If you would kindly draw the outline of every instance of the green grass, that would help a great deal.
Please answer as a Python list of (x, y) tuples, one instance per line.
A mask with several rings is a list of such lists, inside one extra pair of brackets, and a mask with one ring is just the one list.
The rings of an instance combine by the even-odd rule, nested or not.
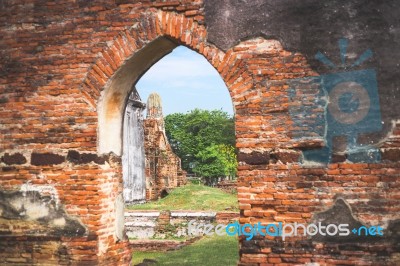
[(185, 186), (176, 188), (166, 197), (157, 201), (145, 203), (146, 204), (128, 206), (128, 209), (139, 210), (201, 210), (222, 211), (226, 210), (233, 211), (239, 211), (237, 199), (237, 195), (224, 192), (220, 189), (209, 187), (202, 185), (188, 184)]
[(238, 251), (238, 238), (226, 235), (222, 236), (215, 235), (210, 237), (206, 237), (193, 244), (176, 251), (162, 252), (140, 252), (138, 251), (133, 253), (133, 265), (140, 263), (146, 258), (149, 259), (153, 259), (157, 261), (157, 265), (167, 265), (186, 266), (184, 265), (193, 266), (205, 266), (203, 265), (223, 266), (236, 265), (239, 258)]

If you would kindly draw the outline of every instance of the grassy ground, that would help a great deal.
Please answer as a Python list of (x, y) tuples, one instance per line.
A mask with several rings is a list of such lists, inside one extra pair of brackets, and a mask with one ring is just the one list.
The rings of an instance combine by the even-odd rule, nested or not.
[(191, 245), (176, 251), (162, 252), (133, 252), (133, 265), (137, 264), (143, 261), (143, 259), (153, 259), (157, 261), (156, 265), (193, 266), (202, 266), (206, 265), (219, 266), (224, 266), (237, 265), (238, 257), (238, 240), (236, 237), (228, 236), (219, 236), (215, 235), (211, 237), (206, 237)]
[(176, 188), (168, 195), (164, 198), (154, 202), (150, 202), (145, 204), (128, 206), (128, 209), (141, 210), (204, 210), (221, 211), (226, 210), (235, 211), (239, 211), (238, 207), (237, 196), (236, 194), (231, 194), (221, 191), (220, 189), (209, 187), (202, 185), (189, 184), (185, 186)]

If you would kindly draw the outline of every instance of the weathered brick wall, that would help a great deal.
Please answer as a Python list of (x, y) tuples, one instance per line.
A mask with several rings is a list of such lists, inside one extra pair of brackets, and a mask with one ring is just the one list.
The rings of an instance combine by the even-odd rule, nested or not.
[[(246, 62), (256, 83), (253, 89), (248, 91), (248, 95), (254, 98), (242, 110), (237, 107), (236, 126), (237, 142), (240, 152), (238, 156), (239, 164), (238, 194), (241, 213), (240, 223), (302, 223), (307, 224), (320, 219), (316, 217), (323, 216), (322, 220), (331, 223), (349, 223), (351, 227), (357, 220), (366, 225), (385, 225), (386, 235), (381, 239), (349, 238), (348, 240), (303, 238), (299, 237), (280, 242), (276, 238), (260, 237), (249, 241), (241, 240), (241, 265), (262, 264), (278, 264), (315, 263), (334, 265), (340, 264), (391, 265), (398, 265), (398, 234), (393, 232), (398, 231), (399, 187), (399, 157), (384, 155), (389, 151), (394, 154), (398, 152), (397, 139), (398, 133), (395, 128), (399, 125), (394, 123), (394, 134), (381, 147), (382, 159), (381, 163), (353, 163), (339, 158), (339, 163), (332, 163), (325, 166), (311, 165), (300, 163), (304, 151), (317, 148), (324, 145), (323, 138), (308, 128), (302, 129), (304, 134), (311, 134), (305, 138), (295, 138), (298, 129), (294, 124), (294, 120), (289, 111), (291, 105), (310, 103), (312, 95), (305, 95), (302, 103), (290, 101), (289, 80), (316, 75), (301, 55), (284, 51), (277, 43), (274, 48), (254, 56)], [(344, 199), (351, 207), (351, 211), (344, 207), (334, 208), (336, 199)], [(318, 214), (325, 212), (335, 216), (334, 220)], [(251, 47), (253, 41), (249, 41), (247, 47)], [(338, 160), (334, 155), (332, 160)]]
[[(44, 1), (6, 1), (1, 3), (0, 56), (1, 60), (0, 89), (1, 96), (0, 111), (0, 137), (1, 177), (2, 201), (9, 206), (2, 208), (2, 227), (2, 243), (11, 243), (1, 250), (1, 263), (13, 261), (18, 264), (35, 262), (35, 257), (42, 256), (42, 262), (48, 258), (48, 262), (53, 264), (68, 263), (85, 265), (114, 263), (125, 264), (131, 259), (127, 240), (119, 241), (115, 236), (116, 197), (122, 192), (121, 162), (119, 156), (109, 155), (97, 155), (97, 135), (98, 121), (96, 107), (97, 97), (91, 94), (90, 85), (84, 85), (84, 80), (98, 84), (93, 75), (100, 81), (101, 71), (113, 71), (121, 63), (119, 53), (110, 56), (100, 56), (121, 33), (132, 28), (138, 20), (147, 25), (147, 16), (142, 14), (145, 9), (153, 8), (150, 12), (156, 12), (155, 8), (169, 10), (184, 14), (196, 21), (202, 20), (200, 3), (169, 1), (145, 1), (125, 4), (106, 1), (60, 1), (54, 2)], [(52, 202), (36, 197), (37, 204), (46, 209), (55, 208), (66, 211), (61, 216), (65, 219), (77, 219), (85, 228), (86, 232), (70, 232), (61, 225), (60, 236), (50, 240), (61, 246), (63, 253), (46, 247), (48, 239), (41, 240), (35, 229), (36, 224), (46, 227), (52, 223), (51, 218), (31, 216), (12, 217), (4, 215), (4, 208), (14, 208), (15, 213), (22, 210), (9, 203), (12, 195), (21, 191), (21, 186), (29, 182), (37, 187), (50, 186), (56, 191)], [(27, 220), (21, 228), (9, 225), (13, 218)], [(140, 35), (150, 33), (155, 36), (155, 29), (148, 26), (141, 29)], [(138, 49), (150, 41), (136, 35)], [(106, 64), (101, 70), (94, 64), (99, 57), (98, 65)]]
[[(130, 254), (127, 239), (119, 239), (119, 196), (122, 192), (121, 159), (121, 124), (125, 101), (132, 86), (144, 71), (178, 44), (183, 44), (205, 56), (218, 71), (228, 87), (235, 110), (237, 146), (239, 150), (238, 193), (242, 222), (309, 222), (320, 217), (328, 219), (326, 213), (344, 213), (346, 217), (338, 215), (336, 221), (349, 219), (354, 223), (360, 222), (367, 225), (384, 225), (386, 235), (377, 241), (366, 242), (358, 239), (337, 242), (327, 239), (290, 238), (284, 242), (277, 238), (265, 238), (248, 241), (241, 239), (241, 265), (291, 264), (313, 262), (324, 264), (336, 264), (395, 265), (399, 263), (399, 152), (400, 124), (395, 121), (389, 135), (378, 144), (383, 159), (376, 163), (352, 163), (341, 158), (325, 167), (298, 163), (305, 150), (323, 146), (323, 138), (317, 134), (307, 139), (297, 138), (295, 133), (299, 131), (289, 109), (304, 102), (290, 100), (290, 79), (318, 76), (301, 54), (285, 50), (278, 41), (255, 38), (242, 42), (224, 52), (208, 41), (201, 1), (59, 1), (55, 2), (31, 1), (2, 1), (0, 12), (0, 83), (1, 233), (0, 258), (2, 263), (26, 264), (45, 261), (55, 264), (128, 264)], [(306, 104), (312, 100), (312, 91), (303, 98)], [(53, 235), (43, 232), (42, 228), (50, 228)], [(24, 206), (31, 207), (27, 213)]]

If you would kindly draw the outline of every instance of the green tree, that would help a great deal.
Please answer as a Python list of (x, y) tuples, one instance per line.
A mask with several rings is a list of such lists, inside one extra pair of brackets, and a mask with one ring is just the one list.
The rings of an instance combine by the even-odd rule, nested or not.
[(197, 163), (193, 168), (193, 172), (197, 174), (206, 178), (207, 184), (211, 184), (216, 178), (224, 176), (230, 176), (232, 177), (236, 175), (237, 161), (234, 147), (230, 145), (222, 144), (217, 145), (212, 145), (201, 151), (196, 155)]
[[(225, 112), (218, 110), (209, 111), (205, 110), (195, 109), (185, 114), (177, 113), (166, 116), (165, 121), (166, 133), (170, 143), (174, 151), (182, 160), (182, 168), (191, 173), (195, 172), (197, 174), (211, 178), (219, 176), (234, 175), (236, 170), (235, 140), (234, 121), (232, 117)], [(211, 160), (214, 163), (210, 164)]]

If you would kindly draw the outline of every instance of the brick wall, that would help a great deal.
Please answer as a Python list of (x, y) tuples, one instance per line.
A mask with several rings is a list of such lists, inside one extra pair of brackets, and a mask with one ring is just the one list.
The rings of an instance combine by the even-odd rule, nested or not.
[[(0, 88), (1, 228), (1, 243), (9, 243), (0, 247), (0, 259), (2, 263), (28, 264), (46, 261), (50, 264), (102, 265), (111, 263), (128, 264), (130, 257), (127, 239), (118, 239), (117, 207), (118, 197), (122, 192), (121, 157), (121, 122), (125, 103), (133, 84), (147, 68), (179, 44), (185, 45), (203, 55), (217, 69), (229, 90), (235, 110), (237, 146), (239, 150), (238, 192), (241, 222), (310, 222), (321, 214), (339, 209), (354, 221), (369, 225), (382, 224), (385, 228), (385, 237), (374, 242), (364, 242), (359, 239), (337, 242), (325, 239), (292, 238), (284, 242), (277, 238), (266, 238), (249, 241), (241, 239), (240, 264), (248, 265), (298, 264), (312, 262), (326, 264), (395, 265), (399, 263), (399, 161), (399, 123), (394, 120), (392, 132), (378, 144), (383, 160), (377, 163), (352, 163), (342, 159), (325, 167), (298, 163), (305, 150), (323, 146), (323, 141), (317, 134), (314, 138), (298, 139), (293, 132), (298, 132), (289, 110), (292, 105), (303, 103), (289, 101), (289, 80), (317, 75), (301, 54), (285, 50), (278, 41), (255, 38), (242, 42), (224, 52), (207, 41), (207, 33), (201, 1), (59, 1), (55, 2), (31, 1), (2, 1), (0, 12)], [(57, 235), (47, 235), (39, 228), (51, 228)], [(31, 206), (32, 212), (24, 213), (24, 206)], [(12, 226), (17, 221), (21, 221), (21, 226)], [(76, 231), (71, 230), (72, 225), (81, 229)]]
[[(87, 230), (77, 237), (62, 226), (56, 244), (66, 247), (62, 255), (47, 248), (48, 262), (56, 265), (57, 256), (66, 263), (81, 264), (107, 264), (111, 262), (126, 263), (131, 259), (127, 241), (116, 239), (115, 208), (116, 197), (122, 192), (121, 162), (119, 154), (97, 154), (97, 141), (98, 115), (96, 109), (97, 96), (93, 93), (93, 84), (101, 85), (106, 72), (109, 76), (122, 62), (119, 56), (127, 56), (116, 49), (115, 44), (126, 52), (136, 45), (138, 50), (150, 41), (145, 39), (148, 31), (155, 37), (155, 28), (151, 28), (145, 10), (155, 15), (158, 9), (175, 11), (188, 16), (193, 21), (201, 21), (200, 3), (168, 1), (146, 1), (139, 3), (112, 3), (108, 1), (90, 1), (28, 2), (2, 2), (1, 15), (1, 69), (0, 82), (1, 104), (0, 108), (1, 126), (0, 156), (1, 160), (1, 188), (5, 193), (4, 202), (14, 193), (20, 192), (23, 184), (29, 183), (39, 187), (50, 186), (57, 192), (51, 203), (44, 199), (39, 202), (64, 211), (63, 219), (77, 219)], [(14, 263), (33, 262), (20, 250), (25, 250), (35, 258), (47, 244), (46, 240), (35, 240), (34, 245), (39, 248), (30, 248), (33, 244), (20, 236), (37, 238), (36, 223), (47, 227), (51, 222), (40, 218), (33, 220), (23, 215), (26, 225), (20, 229), (2, 221), (2, 242), (17, 243), (1, 250), (3, 263), (8, 258), (15, 258)], [(130, 48), (118, 46), (117, 39), (129, 31), (146, 35), (141, 41), (138, 35), (128, 37), (138, 41), (131, 42)], [(133, 29), (138, 22), (148, 25), (137, 32)]]

